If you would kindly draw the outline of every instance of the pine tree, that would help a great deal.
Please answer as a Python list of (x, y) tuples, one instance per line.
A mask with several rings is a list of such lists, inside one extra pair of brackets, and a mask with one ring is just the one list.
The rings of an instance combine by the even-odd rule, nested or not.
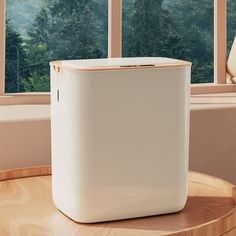
[(52, 24), (50, 34), (50, 44), (49, 46), (52, 52), (54, 59), (74, 59), (97, 58), (102, 57), (103, 55), (102, 51), (98, 44), (98, 40), (99, 38), (96, 32), (98, 32), (93, 11), (93, 4), (92, 0), (70, 0), (72, 1), (57, 0), (50, 9), (51, 14), (52, 18)]
[(28, 32), (29, 39), (26, 42), (27, 58), (26, 56), (28, 76), (22, 82), (25, 90), (30, 91), (49, 91), (49, 62), (53, 60), (79, 59), (84, 58), (96, 58), (104, 56), (101, 49), (102, 47), (102, 39), (99, 33), (101, 34), (101, 29), (98, 29), (96, 19), (100, 18), (93, 14), (95, 5), (96, 6), (101, 8), (100, 4), (94, 5), (93, 0), (72, 0), (70, 1), (57, 0), (53, 1), (49, 1), (48, 5), (44, 5), (36, 16), (33, 24)]
[[(24, 76), (23, 69), (25, 65), (25, 55), (24, 42), (20, 34), (14, 29), (13, 25), (9, 19), (6, 22), (6, 63), (5, 84), (5, 92), (10, 93), (15, 92), (19, 92), (23, 90), (22, 86), (21, 81)], [(18, 63), (19, 67), (16, 67)]]
[(48, 8), (44, 6), (43, 6), (38, 14), (37, 14), (33, 23), (30, 30), (28, 31), (29, 39), (27, 42), (27, 58), (29, 70), (34, 74), (42, 75), (43, 76), (48, 75), (49, 77), (49, 72), (50, 50), (49, 46), (50, 38), (50, 26), (51, 22)]
[(107, 57), (108, 53), (108, 0), (94, 0), (92, 9), (94, 9), (94, 17), (93, 19), (96, 25), (96, 40), (99, 47), (102, 51), (103, 55), (103, 57)]
[(174, 30), (172, 26), (172, 22), (168, 11), (163, 9), (162, 5), (164, 0), (136, 0), (134, 3), (134, 14), (130, 17), (131, 23), (130, 33), (127, 34), (127, 45), (128, 49), (127, 52), (128, 56), (166, 56), (182, 58), (182, 60), (186, 53), (185, 45), (181, 41), (181, 37)]
[(229, 53), (233, 43), (235, 36), (236, 20), (235, 22), (236, 16), (236, 2), (233, 0), (228, 0), (227, 3), (227, 36), (228, 42), (227, 40), (227, 45), (228, 53)]
[(37, 44), (35, 45), (43, 44), (47, 44), (50, 36), (49, 32), (50, 26), (50, 18), (49, 11), (47, 7), (48, 6), (43, 6), (40, 11), (36, 16), (33, 23), (28, 32), (28, 35), (30, 39), (29, 42), (31, 44)]
[(25, 91), (31, 92), (48, 92), (50, 88), (49, 87), (49, 69), (50, 53), (48, 45), (50, 36), (49, 30), (50, 28), (50, 17), (48, 8), (44, 5), (36, 16), (34, 21), (31, 27), (28, 32), (29, 39), (26, 42), (26, 59), (27, 65), (24, 69), (29, 75), (21, 81)]
[(213, 13), (214, 13), (212, 0), (201, 0), (203, 1), (195, 0), (176, 0), (174, 1), (170, 1), (167, 6), (173, 19), (175, 28), (179, 31), (184, 38), (186, 44), (190, 51), (190, 58), (194, 58), (199, 61), (206, 62), (212, 60), (213, 48), (213, 26), (214, 22)]
[(193, 62), (192, 73), (192, 83), (200, 83), (213, 82), (213, 16), (213, 12), (214, 14), (213, 5), (214, 1), (210, 0), (178, 0), (172, 1), (168, 0), (166, 3), (166, 9), (170, 10), (170, 15), (172, 16), (175, 28), (182, 36), (186, 46), (188, 50), (187, 59)]

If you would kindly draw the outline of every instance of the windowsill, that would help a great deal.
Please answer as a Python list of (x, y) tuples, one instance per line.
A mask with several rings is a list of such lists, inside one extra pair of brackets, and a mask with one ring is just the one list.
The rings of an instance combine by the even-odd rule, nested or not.
[[(35, 105), (44, 104), (50, 104), (50, 93), (44, 92), (41, 93), (39, 92), (37, 93), (17, 93), (7, 94), (0, 96), (0, 106), (9, 105), (30, 105), (37, 104)], [(207, 97), (209, 95), (213, 94), (213, 96), (217, 96), (217, 97), (229, 93), (236, 93), (236, 84), (193, 84), (195, 85), (191, 85), (191, 96), (195, 98), (196, 95)], [(193, 99), (193, 104), (197, 103), (196, 102), (196, 99)], [(199, 100), (202, 104), (202, 99), (199, 98)], [(220, 103), (224, 102), (221, 98)], [(207, 101), (206, 103), (209, 103), (209, 100), (205, 100)], [(228, 99), (227, 101), (224, 103), (228, 103)], [(213, 100), (212, 98), (210, 102)], [(205, 102), (203, 102), (203, 106), (204, 104)]]
[(50, 104), (50, 93), (45, 93), (41, 92), (43, 93), (18, 93), (6, 94), (2, 96), (0, 96), (0, 106), (9, 105), (17, 105), (36, 104), (34, 105), (43, 104)]
[(232, 108), (236, 108), (236, 93), (219, 93), (217, 94), (205, 94), (191, 95), (190, 104), (191, 110), (197, 110), (216, 109), (221, 109)]
[(191, 94), (193, 95), (198, 94), (202, 94), (223, 93), (231, 93), (236, 92), (236, 84), (217, 84), (212, 83), (208, 84), (192, 84), (191, 87)]
[[(17, 105), (4, 105), (0, 106), (0, 122), (4, 123), (5, 122), (18, 122), (23, 121), (44, 120), (50, 120), (50, 104), (24, 104), (26, 105), (20, 104)], [(190, 107), (192, 111), (200, 110), (217, 109), (228, 109), (232, 108), (236, 109), (236, 93), (221, 93), (217, 94), (207, 94), (191, 95), (190, 103)]]

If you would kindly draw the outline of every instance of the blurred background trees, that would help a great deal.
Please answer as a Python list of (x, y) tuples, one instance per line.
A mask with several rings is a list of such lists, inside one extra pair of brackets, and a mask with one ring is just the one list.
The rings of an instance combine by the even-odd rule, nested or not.
[(18, 92), (23, 90), (23, 88), (20, 81), (21, 81), (25, 74), (23, 70), (23, 66), (25, 66), (26, 51), (25, 50), (24, 41), (19, 32), (15, 31), (13, 23), (9, 20), (7, 20), (6, 23), (6, 63), (5, 78), (5, 82), (6, 92)]
[[(55, 60), (97, 58), (106, 57), (107, 51), (104, 47), (103, 43), (103, 38), (107, 37), (102, 22), (98, 17), (107, 17), (107, 7), (104, 0), (95, 2), (91, 0), (72, 0), (68, 1), (60, 0), (47, 0), (41, 1), (41, 7), (35, 7), (40, 3), (33, 0), (30, 2), (34, 6), (32, 15), (32, 9), (28, 13), (28, 17), (25, 17), (26, 9), (28, 9), (30, 3), (22, 1), (22, 5), (18, 6), (19, 0), (15, 6), (24, 13), (20, 14), (16, 10), (6, 15), (8, 19), (13, 18), (14, 22), (19, 22), (15, 26), (7, 21), (7, 26), (6, 67), (6, 92), (39, 92), (50, 91), (49, 72), (49, 61)], [(18, 82), (20, 89), (17, 90), (16, 77), (18, 72), (15, 66), (17, 61), (12, 44), (19, 49), (20, 65), (20, 78)], [(9, 0), (7, 3), (10, 9), (13, 9), (14, 0)], [(31, 21), (30, 25), (25, 19), (26, 18)], [(94, 15), (99, 9), (98, 15)], [(27, 32), (24, 31), (26, 26)], [(25, 8), (21, 7), (25, 4)], [(17, 25), (19, 27), (16, 32)], [(104, 10), (106, 13), (102, 13)]]
[[(72, 0), (68, 1), (60, 0), (7, 0), (6, 73), (6, 92), (38, 92), (49, 91), (49, 62), (53, 60), (96, 58), (107, 57), (107, 50), (108, 0)], [(160, 56), (193, 61), (192, 83), (206, 83), (213, 82), (213, 4), (214, 0), (123, 0), (123, 57), (146, 56)], [(228, 48), (230, 48), (234, 37), (236, 26), (236, 1), (228, 0)], [(17, 70), (17, 63), (20, 64)]]

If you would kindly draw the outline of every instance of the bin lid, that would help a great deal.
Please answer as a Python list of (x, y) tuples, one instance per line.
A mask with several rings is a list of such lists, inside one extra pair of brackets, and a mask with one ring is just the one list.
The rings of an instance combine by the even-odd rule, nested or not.
[(50, 65), (54, 67), (58, 71), (60, 71), (60, 69), (68, 69), (84, 71), (88, 71), (109, 70), (115, 70), (134, 69), (157, 68), (174, 67), (178, 67), (191, 66), (192, 63), (190, 62), (175, 59), (160, 57), (135, 57), (131, 58), (118, 58), (96, 59), (92, 59), (74, 60), (56, 61), (50, 62)]

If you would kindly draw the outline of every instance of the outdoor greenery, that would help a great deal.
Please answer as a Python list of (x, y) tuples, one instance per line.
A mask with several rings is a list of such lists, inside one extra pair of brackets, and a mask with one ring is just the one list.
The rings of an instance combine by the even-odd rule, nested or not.
[(236, 1), (234, 0), (227, 0), (227, 34), (228, 42), (227, 44), (228, 54), (230, 50), (234, 39), (236, 35)]
[[(107, 57), (107, 23), (108, 0), (102, 0), (23, 0), (7, 0), (6, 45), (6, 92), (50, 91), (49, 74), (49, 61), (58, 60)], [(158, 56), (169, 57), (192, 61), (193, 63), (192, 83), (202, 83), (213, 82), (213, 0), (123, 0), (123, 57), (146, 56)], [(236, 3), (232, 0), (228, 0), (228, 45), (230, 49), (235, 34), (234, 30), (236, 22)]]
[[(106, 41), (107, 33), (107, 20), (102, 20), (107, 18), (107, 1), (77, 0), (63, 1), (65, 0), (43, 0), (38, 12), (34, 9), (36, 13), (30, 25), (24, 20), (24, 26), (28, 26), (27, 35), (23, 34), (25, 29), (20, 27), (18, 32), (11, 18), (11, 15), (7, 14), (6, 59), (6, 92), (31, 92), (50, 91), (49, 72), (49, 61), (55, 60), (97, 58), (106, 57), (107, 53)], [(28, 14), (27, 20), (31, 21), (32, 14)], [(38, 4), (34, 1), (29, 1), (33, 4)], [(17, 63), (21, 64), (18, 70)], [(9, 1), (14, 5), (14, 0)], [(28, 0), (26, 6), (30, 4)], [(23, 6), (25, 2), (21, 1)]]
[(123, 20), (124, 30), (123, 41), (125, 42), (123, 50), (123, 54), (126, 56), (157, 56), (170, 57), (192, 61), (193, 63), (192, 83), (205, 83), (213, 82), (213, 0), (155, 0), (123, 0), (124, 6), (124, 16)]

